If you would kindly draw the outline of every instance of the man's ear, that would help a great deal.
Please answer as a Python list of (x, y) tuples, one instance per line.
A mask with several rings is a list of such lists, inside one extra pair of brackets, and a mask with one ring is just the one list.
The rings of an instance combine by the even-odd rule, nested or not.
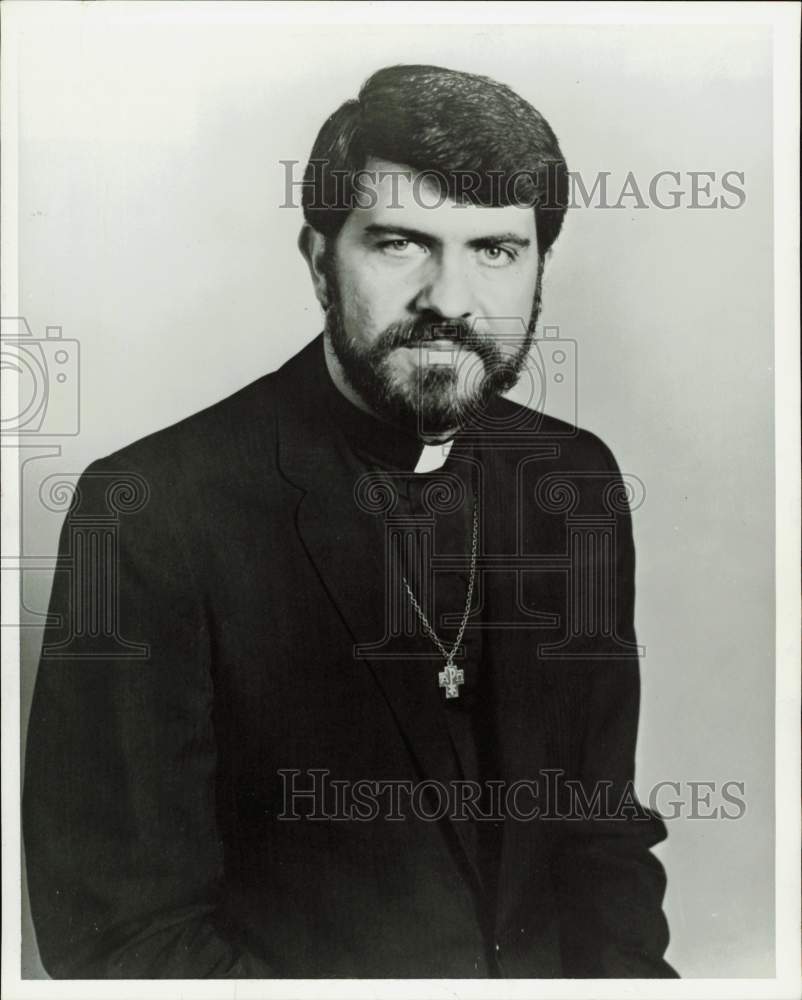
[(298, 241), (298, 246), (309, 268), (315, 294), (323, 309), (327, 309), (329, 304), (328, 297), (328, 289), (325, 265), (325, 260), (327, 245), (326, 237), (307, 224), (304, 224), (299, 234)]

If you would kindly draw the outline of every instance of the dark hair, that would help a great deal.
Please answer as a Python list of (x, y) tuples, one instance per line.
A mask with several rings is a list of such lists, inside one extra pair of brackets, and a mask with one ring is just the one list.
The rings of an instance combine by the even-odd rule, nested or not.
[(316, 139), (304, 177), (302, 202), (306, 221), (326, 237), (336, 236), (357, 199), (354, 177), (372, 157), (408, 166), (434, 180), (444, 196), (481, 205), (532, 205), (535, 211), (539, 253), (544, 256), (559, 234), (568, 201), (568, 171), (554, 132), (539, 112), (508, 87), (489, 78), (434, 66), (402, 65), (380, 69), (364, 83), (356, 100), (346, 101), (326, 120)]

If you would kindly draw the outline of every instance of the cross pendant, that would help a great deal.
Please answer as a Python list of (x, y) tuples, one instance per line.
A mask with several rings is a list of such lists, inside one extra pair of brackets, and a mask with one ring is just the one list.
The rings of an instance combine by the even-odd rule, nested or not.
[(438, 674), (439, 683), (439, 687), (444, 688), (446, 699), (457, 698), (459, 695), (459, 685), (464, 684), (464, 673), (463, 669), (457, 668), (450, 659), (446, 664), (445, 669)]

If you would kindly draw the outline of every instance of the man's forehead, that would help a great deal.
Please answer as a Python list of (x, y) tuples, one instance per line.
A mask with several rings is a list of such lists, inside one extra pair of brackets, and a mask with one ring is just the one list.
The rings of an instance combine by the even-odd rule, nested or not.
[(475, 239), (500, 233), (512, 233), (535, 242), (535, 219), (531, 206), (512, 205), (491, 207), (456, 202), (447, 196), (433, 171), (419, 171), (409, 166), (370, 157), (359, 177), (359, 195), (356, 206), (351, 213), (352, 222), (357, 228), (378, 227), (390, 229), (396, 226), (416, 230), (434, 237)]

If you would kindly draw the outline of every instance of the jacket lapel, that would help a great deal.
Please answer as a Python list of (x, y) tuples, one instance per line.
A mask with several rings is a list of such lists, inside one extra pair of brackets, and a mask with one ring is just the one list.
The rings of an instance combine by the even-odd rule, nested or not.
[(361, 648), (380, 643), (385, 634), (385, 559), (383, 518), (356, 501), (355, 488), (360, 472), (337, 428), (330, 421), (324, 403), (328, 390), (322, 341), (319, 337), (283, 367), (279, 377), (279, 466), (286, 477), (301, 491), (296, 517), (297, 530), (324, 586), (354, 641), (354, 657), (366, 664), (390, 708), (421, 776), (453, 781), (458, 775), (454, 754), (437, 703), (415, 679), (422, 667), (419, 661), (385, 659), (367, 654)]

